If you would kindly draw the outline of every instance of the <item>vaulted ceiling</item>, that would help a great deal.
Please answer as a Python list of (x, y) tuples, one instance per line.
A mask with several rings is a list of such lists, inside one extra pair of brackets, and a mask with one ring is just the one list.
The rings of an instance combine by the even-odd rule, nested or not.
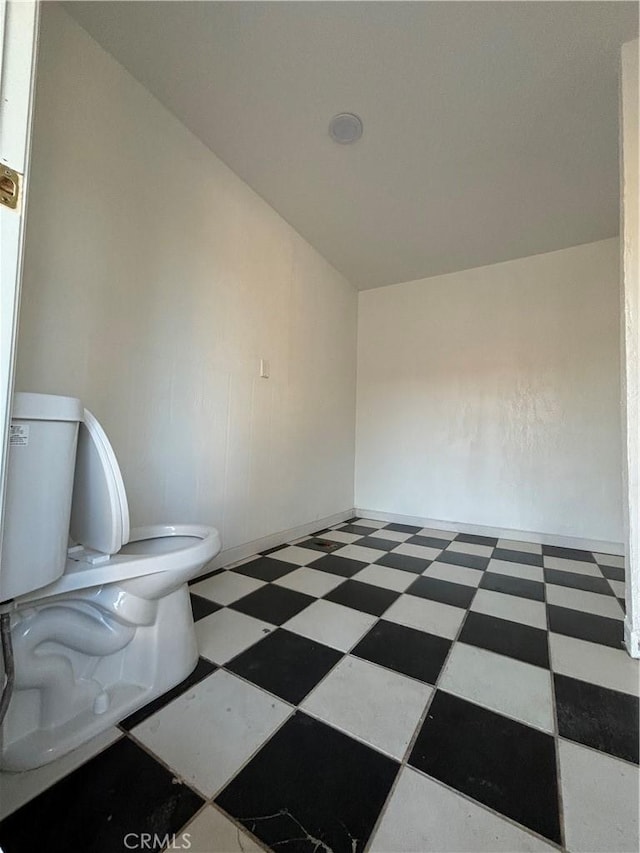
[[(506, 260), (612, 236), (618, 233), (618, 68), (620, 44), (638, 36), (638, 4), (620, 2), (70, 2), (64, 8), (174, 114), (358, 287), (369, 288)], [(345, 111), (358, 113), (364, 124), (363, 138), (355, 145), (337, 145), (326, 132), (332, 115)]]

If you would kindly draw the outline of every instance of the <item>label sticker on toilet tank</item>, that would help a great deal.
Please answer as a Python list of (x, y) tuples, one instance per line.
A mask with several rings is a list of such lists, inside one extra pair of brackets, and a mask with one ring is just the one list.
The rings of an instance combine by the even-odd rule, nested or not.
[(29, 433), (30, 427), (26, 424), (11, 424), (10, 429), (10, 446), (27, 446), (29, 443)]

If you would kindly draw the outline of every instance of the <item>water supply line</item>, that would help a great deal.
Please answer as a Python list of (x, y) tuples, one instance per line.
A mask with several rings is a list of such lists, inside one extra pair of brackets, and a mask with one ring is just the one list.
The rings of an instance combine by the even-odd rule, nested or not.
[[(11, 612), (8, 608), (0, 613), (0, 643), (2, 647), (2, 656), (5, 682), (3, 686), (0, 698), (0, 727), (7, 713), (13, 690), (15, 678), (15, 669), (10, 626)], [(8, 606), (13, 607), (13, 602)], [(0, 607), (6, 607), (5, 604)]]

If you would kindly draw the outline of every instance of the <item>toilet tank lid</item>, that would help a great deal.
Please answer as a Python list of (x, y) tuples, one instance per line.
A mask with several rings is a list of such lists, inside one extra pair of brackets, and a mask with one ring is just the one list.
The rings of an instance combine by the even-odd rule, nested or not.
[(72, 397), (28, 392), (15, 392), (13, 399), (12, 418), (31, 420), (72, 421), (83, 421), (83, 408), (80, 400)]
[(70, 526), (70, 535), (75, 542), (93, 550), (108, 554), (116, 554), (129, 539), (130, 527), (128, 506), (124, 484), (116, 456), (106, 434), (98, 421), (86, 408), (79, 431)]

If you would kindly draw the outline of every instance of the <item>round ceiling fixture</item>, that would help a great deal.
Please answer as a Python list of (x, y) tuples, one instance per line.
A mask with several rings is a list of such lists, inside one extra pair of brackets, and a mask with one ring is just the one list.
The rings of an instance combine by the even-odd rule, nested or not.
[(357, 115), (350, 113), (340, 113), (332, 118), (329, 125), (329, 134), (334, 141), (340, 144), (351, 144), (357, 141), (361, 138), (363, 131), (363, 125), (361, 120)]

